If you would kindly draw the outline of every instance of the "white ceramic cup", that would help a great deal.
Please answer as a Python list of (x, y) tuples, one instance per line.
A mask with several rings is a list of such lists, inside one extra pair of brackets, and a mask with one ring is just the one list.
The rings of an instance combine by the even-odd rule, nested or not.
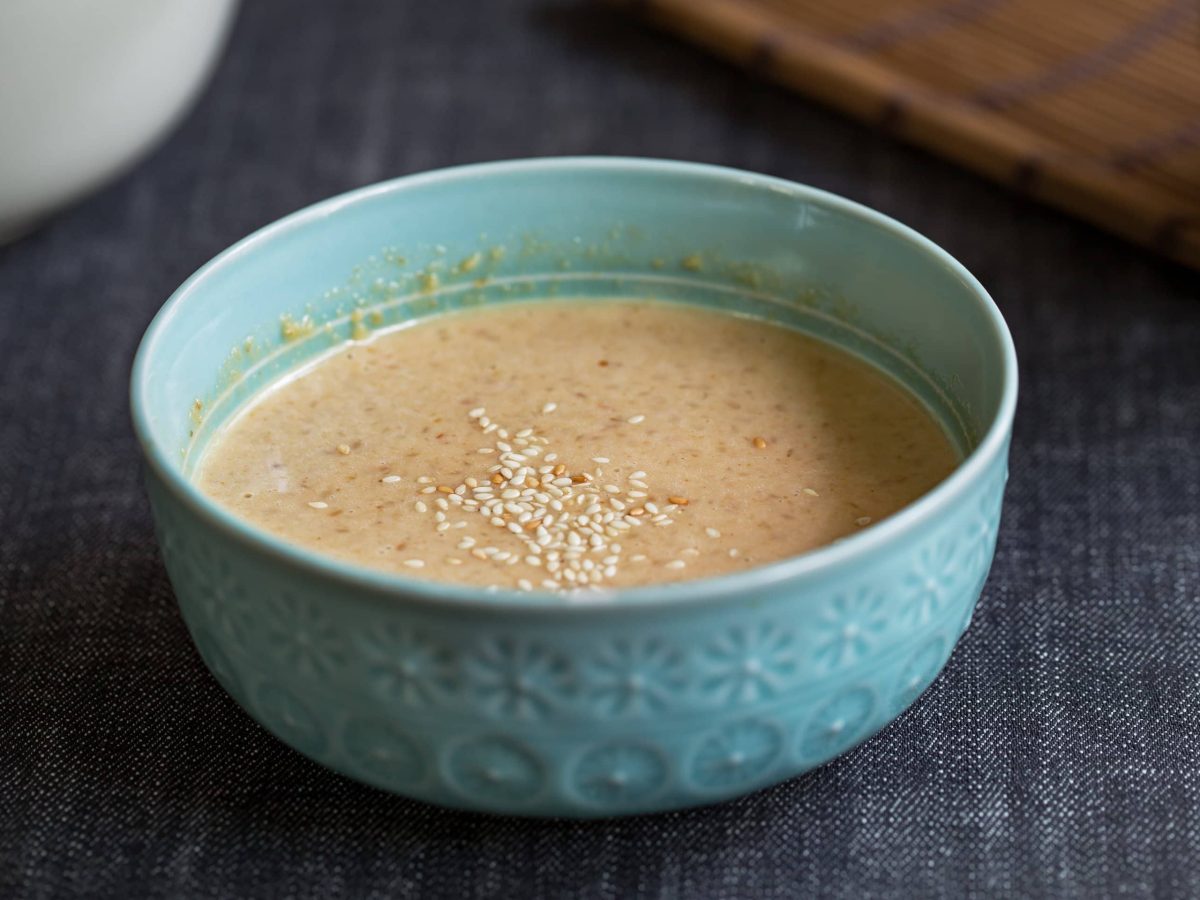
[(35, 227), (44, 217), (116, 176), (143, 154), (180, 119), (208, 77), (233, 17), (238, 0), (1, 0), (0, 5), (0, 244)]

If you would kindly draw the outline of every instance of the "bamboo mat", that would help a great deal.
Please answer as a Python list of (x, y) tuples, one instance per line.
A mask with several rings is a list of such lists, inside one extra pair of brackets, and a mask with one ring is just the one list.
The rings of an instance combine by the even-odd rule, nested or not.
[(801, 92), (1188, 265), (1200, 269), (1200, 0), (627, 0), (623, 3), (672, 31)]

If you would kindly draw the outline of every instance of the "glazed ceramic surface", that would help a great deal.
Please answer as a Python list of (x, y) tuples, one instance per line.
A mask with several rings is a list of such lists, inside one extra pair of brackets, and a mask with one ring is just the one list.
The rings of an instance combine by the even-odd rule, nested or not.
[[(266, 228), (217, 257), (179, 289), (152, 324), (135, 361), (132, 398), (162, 553), (189, 629), (206, 664), (232, 697), (269, 730), (302, 753), (347, 775), (398, 793), (450, 806), (527, 815), (601, 816), (668, 809), (730, 798), (816, 767), (870, 736), (903, 711), (936, 677), (968, 623), (989, 569), (999, 522), (1016, 388), (1015, 356), (1005, 324), (983, 288), (943, 250), (882, 215), (820, 191), (750, 173), (681, 163), (612, 159), (559, 159), (474, 166), (401, 179), (326, 201)], [(198, 454), (236, 405), (286, 370), (358, 332), (466, 306), (534, 299), (552, 303), (616, 296), (653, 297), (764, 316), (839, 343), (894, 374), (926, 401), (964, 451), (965, 461), (943, 485), (889, 519), (817, 552), (728, 577), (565, 601), (547, 594), (487, 593), (359, 569), (279, 541), (235, 519), (196, 491), (188, 477)]]
[(0, 12), (0, 243), (23, 234), (48, 214), (108, 180), (146, 151), (185, 111), (209, 74), (236, 10), (237, 0), (102, 0), (2, 0)]

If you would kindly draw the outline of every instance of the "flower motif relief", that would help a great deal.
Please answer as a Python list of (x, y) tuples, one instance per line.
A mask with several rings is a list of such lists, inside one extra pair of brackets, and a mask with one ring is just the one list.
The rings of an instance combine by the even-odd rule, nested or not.
[(345, 657), (341, 635), (323, 611), (314, 603), (285, 592), (274, 599), (270, 605), (271, 619), (268, 624), (267, 633), (277, 655), (300, 674), (312, 678), (326, 678), (344, 663)]
[(493, 714), (531, 720), (540, 719), (548, 715), (572, 693), (574, 680), (570, 665), (566, 658), (535, 643), (526, 643), (507, 637), (488, 642), (468, 664), (468, 675), (475, 694)]
[(619, 640), (605, 646), (587, 665), (588, 694), (598, 713), (616, 715), (650, 715), (664, 710), (672, 697), (683, 689), (686, 684), (682, 654), (659, 639), (653, 637), (642, 640)]
[(960, 561), (956, 557), (957, 548), (954, 539), (945, 537), (919, 550), (917, 557), (915, 569), (904, 581), (904, 613), (911, 623), (918, 625), (928, 621), (936, 615), (950, 599), (959, 570)]
[(836, 596), (825, 605), (820, 614), (818, 625), (818, 641), (814, 656), (816, 662), (828, 670), (857, 663), (866, 655), (874, 643), (887, 628), (888, 620), (885, 598), (873, 590), (863, 587), (854, 592)]
[(256, 709), (261, 721), (284, 740), (302, 752), (312, 755), (320, 753), (325, 748), (325, 740), (316, 719), (300, 700), (284, 689), (271, 684), (266, 684), (258, 691)]
[(172, 514), (167, 511), (166, 503), (154, 503), (154, 529), (162, 560), (169, 570), (183, 563), (184, 551), (184, 545), (179, 536), (179, 532)]
[(428, 706), (456, 688), (459, 680), (455, 657), (450, 649), (420, 631), (389, 624), (364, 641), (364, 654), (366, 661), (368, 678), (376, 694), (386, 701), (414, 707)]
[(724, 703), (750, 702), (773, 695), (798, 669), (795, 639), (791, 633), (777, 628), (769, 622), (761, 622), (755, 626), (735, 627), (706, 647), (701, 657), (706, 671), (701, 685), (709, 698)]
[(778, 727), (770, 723), (756, 720), (744, 720), (726, 726), (702, 740), (690, 766), (691, 779), (701, 788), (720, 789), (746, 785), (766, 774), (781, 754), (784, 739)]
[(223, 557), (214, 557), (207, 551), (196, 556), (195, 584), (203, 614), (213, 631), (225, 637), (234, 646), (243, 650), (247, 645), (247, 638), (253, 626), (253, 619), (247, 607), (245, 590), (241, 582), (235, 578), (230, 562)]
[(386, 779), (389, 784), (409, 784), (417, 781), (424, 775), (424, 763), (415, 742), (393, 723), (375, 719), (354, 719), (348, 723), (343, 734), (343, 742), (348, 756), (355, 766), (367, 774)]
[(854, 744), (863, 736), (872, 716), (876, 702), (874, 693), (866, 687), (857, 687), (849, 690), (830, 701), (814, 714), (801, 739), (800, 753), (805, 762), (818, 762), (833, 757)]
[(617, 805), (630, 801), (643, 801), (658, 791), (667, 782), (668, 766), (660, 751), (641, 743), (626, 741), (607, 744), (588, 750), (578, 762), (572, 775), (572, 782), (579, 795), (587, 801), (599, 806)]
[(470, 795), (477, 795), (485, 799), (514, 803), (532, 799), (544, 782), (544, 767), (534, 753), (516, 741), (503, 737), (484, 737), (467, 742), (451, 752), (447, 761), (448, 772), (459, 789)]
[(895, 711), (899, 713), (913, 703), (935, 679), (945, 662), (947, 654), (946, 644), (942, 637), (935, 636), (918, 650), (905, 665), (901, 672), (893, 701)]
[(240, 684), (233, 668), (228, 659), (220, 647), (208, 632), (201, 628), (194, 631), (193, 641), (204, 663), (220, 685), (230, 694), (237, 698), (241, 696)]

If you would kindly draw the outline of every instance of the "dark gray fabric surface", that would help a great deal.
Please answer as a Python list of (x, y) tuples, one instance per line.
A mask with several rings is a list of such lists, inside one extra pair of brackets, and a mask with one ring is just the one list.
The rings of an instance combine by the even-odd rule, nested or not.
[[(130, 175), (0, 254), (0, 896), (848, 897), (1200, 896), (1200, 278), (748, 77), (606, 10), (579, 3), (252, 2), (242, 11), (226, 58), (198, 107), (162, 148)], [(710, 161), (768, 172), (842, 193), (894, 215), (949, 248), (993, 291), (1017, 339), (1024, 380), (998, 556), (973, 625), (943, 675), (906, 715), (865, 745), (811, 775), (724, 806), (658, 817), (584, 824), (515, 821), (451, 813), (385, 795), (322, 770), (269, 737), (232, 703), (203, 668), (187, 637), (154, 545), (126, 403), (127, 372), (140, 333), (171, 290), (206, 259), (250, 230), (313, 200), (382, 178), (470, 160), (575, 153), (619, 153)]]

